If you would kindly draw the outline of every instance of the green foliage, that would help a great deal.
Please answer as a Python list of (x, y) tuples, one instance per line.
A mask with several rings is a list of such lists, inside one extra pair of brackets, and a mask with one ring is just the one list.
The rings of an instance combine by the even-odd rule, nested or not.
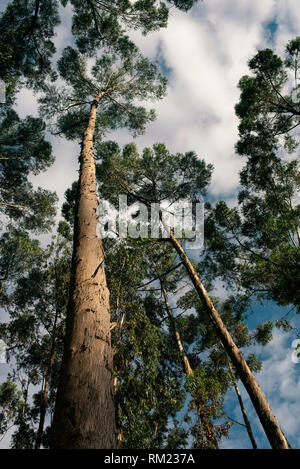
[[(248, 355), (247, 360), (246, 360), (249, 367), (252, 372), (257, 372), (261, 371), (262, 367), (262, 363), (258, 360), (258, 357), (254, 354), (253, 353)], [(263, 345), (265, 345), (264, 343)]]
[(13, 424), (23, 404), (22, 399), (22, 394), (17, 388), (16, 384), (9, 380), (3, 382), (0, 386), (0, 434), (4, 435), (7, 431)]
[(156, 66), (140, 55), (136, 47), (132, 46), (130, 51), (125, 56), (109, 55), (104, 53), (101, 57), (96, 59), (90, 73), (88, 73), (86, 58), (76, 50), (70, 47), (64, 49), (63, 54), (58, 63), (58, 68), (61, 76), (68, 86), (59, 90), (53, 86), (49, 86), (46, 93), (40, 100), (42, 114), (47, 118), (57, 118), (53, 131), (70, 139), (81, 138), (86, 127), (91, 104), (99, 97), (99, 107), (96, 124), (95, 137), (102, 138), (107, 131), (114, 130), (120, 127), (125, 127), (135, 135), (144, 132), (147, 122), (154, 120), (155, 114), (153, 110), (147, 111), (144, 107), (134, 104), (135, 100), (151, 100), (161, 99), (166, 93), (166, 80), (159, 72)]
[[(104, 45), (112, 48), (117, 51), (122, 52), (132, 45), (128, 38), (123, 34), (130, 29), (139, 29), (145, 34), (151, 31), (154, 31), (162, 27), (166, 27), (168, 18), (168, 5), (172, 4), (181, 10), (186, 11), (192, 7), (197, 0), (170, 0), (166, 2), (154, 0), (139, 0), (134, 2), (129, 0), (106, 0), (102, 1), (94, 0), (70, 0), (74, 13), (72, 27), (72, 31), (77, 39), (77, 46), (81, 52), (91, 54)], [(65, 5), (68, 0), (64, 0)]]
[(259, 323), (255, 334), (256, 341), (262, 345), (265, 345), (271, 341), (272, 339), (273, 321), (269, 321), (265, 323)]
[(14, 0), (10, 2), (0, 18), (0, 78), (10, 85), (7, 93), (11, 94), (20, 80), (33, 88), (43, 87), (44, 80), (49, 75), (53, 80), (56, 76), (51, 66), (51, 59), (55, 51), (53, 40), (55, 28), (59, 23), (58, 10), (58, 0)]
[(192, 375), (187, 378), (188, 391), (192, 394), (196, 402), (200, 402), (203, 404), (212, 401), (221, 394), (222, 390), (221, 383), (214, 379), (214, 377), (208, 375), (203, 368), (198, 368)]
[(239, 154), (248, 158), (240, 174), (241, 188), (238, 198), (239, 206), (230, 210), (224, 202), (219, 202), (214, 208), (210, 207), (209, 229), (214, 241), (208, 241), (210, 250), (209, 257), (213, 260), (215, 273), (223, 276), (227, 284), (233, 284), (247, 295), (276, 301), (280, 305), (293, 305), (299, 310), (299, 297), (300, 285), (299, 268), (300, 264), (299, 251), (299, 226), (300, 208), (296, 196), (299, 192), (299, 173), (297, 128), (300, 123), (300, 111), (298, 102), (294, 102), (292, 93), (294, 88), (288, 68), (295, 69), (297, 82), (297, 50), (299, 38), (288, 42), (287, 48), (288, 58), (286, 63), (269, 49), (261, 51), (248, 63), (253, 76), (244, 76), (239, 83), (241, 91), (240, 101), (235, 108), (240, 121), (239, 130), (239, 140), (236, 147)]
[[(40, 248), (37, 241), (33, 242), (23, 234), (19, 234), (19, 238), (26, 241), (22, 246), (24, 269), (20, 261), (18, 274), (15, 278), (15, 284), (2, 299), (2, 303), (6, 308), (9, 314), (9, 321), (0, 325), (0, 333), (1, 337), (7, 345), (7, 356), (13, 370), (10, 380), (21, 386), (24, 403), (21, 412), (15, 412), (13, 423), (16, 429), (11, 442), (13, 448), (33, 448), (36, 435), (36, 428), (40, 418), (41, 401), (44, 382), (46, 375), (50, 380), (50, 385), (48, 397), (48, 411), (53, 411), (59, 371), (63, 348), (64, 327), (69, 285), (70, 266), (71, 256), (69, 241), (59, 235), (44, 249)], [(32, 395), (32, 404), (27, 399), (29, 390)], [(41, 386), (41, 392), (36, 392), (37, 386)], [(34, 254), (31, 258), (32, 252), (34, 247)]]
[(163, 143), (154, 144), (152, 148), (145, 148), (140, 156), (134, 143), (125, 145), (122, 152), (113, 142), (96, 143), (97, 158), (102, 162), (96, 166), (98, 179), (101, 183), (101, 190), (104, 197), (114, 203), (118, 200), (118, 194), (127, 193), (129, 201), (139, 200), (148, 202), (160, 202), (166, 200), (173, 203), (181, 199), (196, 201), (201, 200), (201, 196), (205, 194), (207, 186), (210, 180), (213, 165), (207, 164), (193, 152), (171, 154)]
[[(193, 400), (189, 407), (194, 407), (198, 414), (198, 420), (192, 429), (192, 433), (194, 437), (194, 447), (200, 449), (216, 449), (216, 444), (220, 441), (223, 436), (228, 437), (228, 432), (231, 426), (230, 422), (223, 422), (222, 424), (220, 419), (224, 417), (223, 404), (225, 394), (227, 389), (222, 381), (215, 373), (210, 373), (202, 367), (195, 370), (193, 375), (188, 376), (187, 381), (187, 388), (193, 397)], [(211, 422), (214, 420), (219, 421), (219, 424)]]
[(28, 179), (31, 174), (35, 175), (47, 169), (54, 162), (50, 143), (45, 140), (45, 124), (41, 119), (28, 116), (22, 121), (13, 109), (4, 107), (1, 113), (0, 126), (0, 210), (11, 219), (17, 221), (20, 228), (38, 231), (49, 229), (52, 225), (53, 217), (56, 213), (55, 206), (57, 199), (56, 194), (38, 187), (35, 191), (32, 184)]
[[(147, 261), (144, 257), (143, 248), (143, 243), (129, 246), (117, 245), (111, 240), (105, 238), (104, 243), (106, 254), (106, 273), (111, 296), (112, 330), (112, 343), (115, 351), (114, 366), (117, 382), (117, 400), (119, 424), (122, 434), (122, 447), (143, 449), (162, 448), (169, 444), (169, 419), (175, 416), (182, 406), (184, 401), (184, 391), (181, 385), (180, 376), (177, 376), (172, 361), (172, 351), (169, 350), (167, 336), (160, 326), (162, 311), (154, 297), (141, 295), (137, 288), (147, 274)], [(184, 432), (178, 428), (180, 439), (184, 437)]]
[(41, 255), (41, 253), (38, 242), (36, 240), (32, 240), (26, 232), (12, 228), (10, 230), (2, 234), (0, 238), (0, 276), (2, 284), (2, 290), (7, 287), (7, 283), (10, 284), (27, 271)]

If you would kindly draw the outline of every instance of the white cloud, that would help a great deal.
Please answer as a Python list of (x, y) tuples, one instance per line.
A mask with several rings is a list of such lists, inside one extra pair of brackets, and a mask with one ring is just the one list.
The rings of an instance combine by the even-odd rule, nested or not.
[[(239, 181), (239, 171), (243, 164), (243, 160), (235, 154), (234, 146), (238, 138), (237, 128), (238, 122), (234, 112), (234, 106), (239, 100), (238, 82), (242, 75), (248, 73), (247, 61), (253, 56), (258, 48), (266, 47), (269, 34), (265, 26), (276, 18), (280, 25), (279, 34), (280, 40), (284, 43), (294, 35), (297, 25), (299, 30), (300, 19), (292, 15), (296, 9), (296, 2), (291, 0), (287, 6), (280, 1), (268, 0), (262, 1), (234, 0), (225, 2), (221, 0), (211, 0), (206, 2), (200, 2), (187, 14), (173, 10), (168, 28), (146, 37), (135, 33), (134, 37), (144, 52), (153, 56), (159, 47), (160, 54), (164, 59), (165, 65), (172, 70), (167, 98), (157, 105), (158, 121), (151, 126), (146, 136), (138, 139), (139, 145), (148, 144), (152, 141), (163, 141), (174, 151), (185, 151), (193, 149), (208, 162), (213, 163), (215, 168), (212, 184), (210, 190), (215, 195), (229, 196), (237, 188)], [(293, 27), (289, 20), (293, 16)]]
[[(239, 100), (238, 82), (242, 75), (248, 73), (247, 61), (253, 56), (258, 48), (266, 47), (270, 35), (265, 25), (276, 19), (279, 26), (276, 35), (275, 45), (278, 52), (283, 53), (286, 41), (294, 36), (300, 25), (300, 18), (296, 0), (267, 0), (262, 1), (236, 0), (211, 0), (199, 3), (187, 14), (172, 8), (168, 27), (145, 37), (138, 32), (132, 32), (131, 36), (141, 48), (142, 52), (149, 57), (163, 59), (164, 63), (171, 71), (167, 98), (154, 104), (158, 117), (157, 121), (149, 125), (146, 134), (137, 138), (136, 141), (140, 149), (158, 141), (166, 143), (172, 152), (194, 150), (202, 158), (215, 166), (210, 191), (214, 196), (232, 197), (239, 184), (239, 172), (244, 163), (243, 159), (235, 154), (234, 146), (238, 138), (237, 126), (238, 122), (234, 112), (234, 106)], [(70, 145), (61, 141), (61, 145), (55, 145), (56, 162), (52, 170), (36, 179), (47, 183), (47, 187), (55, 189), (58, 181), (60, 197), (63, 192), (62, 183), (65, 176), (75, 176), (77, 161), (66, 157), (70, 150)], [(58, 49), (57, 58), (64, 45), (73, 42), (70, 34), (71, 16), (71, 7), (61, 8), (62, 23), (57, 29), (56, 45)], [(18, 101), (18, 111), (23, 115), (29, 112), (36, 112), (36, 105), (30, 91), (21, 91)], [(127, 131), (117, 131), (107, 138), (116, 138), (121, 144), (132, 140)], [(66, 183), (72, 178), (66, 177)]]

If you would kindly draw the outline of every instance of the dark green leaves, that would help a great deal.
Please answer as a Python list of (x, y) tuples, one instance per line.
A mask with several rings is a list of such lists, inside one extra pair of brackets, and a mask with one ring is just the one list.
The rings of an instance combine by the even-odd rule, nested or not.
[(168, 18), (168, 7), (173, 4), (181, 10), (188, 11), (195, 4), (197, 0), (172, 0), (165, 2), (154, 0), (138, 0), (134, 2), (127, 0), (117, 0), (113, 1), (109, 0), (70, 0), (72, 4), (74, 11), (72, 30), (77, 39), (77, 45), (80, 51), (86, 53), (91, 54), (98, 48), (102, 46), (111, 47), (116, 51), (121, 52), (131, 47), (131, 42), (124, 34), (127, 30), (134, 29), (139, 29), (145, 34), (151, 31), (154, 31), (162, 27), (166, 27)]
[(144, 132), (147, 122), (151, 121), (156, 117), (153, 110), (148, 111), (143, 107), (136, 104), (137, 100), (143, 101), (161, 99), (166, 93), (166, 80), (159, 72), (156, 66), (147, 59), (141, 56), (135, 47), (124, 57), (104, 54), (95, 60), (93, 67), (88, 72), (86, 58), (71, 47), (67, 47), (58, 63), (58, 67), (61, 75), (65, 80), (68, 86), (62, 90), (57, 90), (53, 87), (49, 87), (47, 93), (40, 100), (42, 113), (48, 117), (57, 116), (55, 133), (62, 133), (68, 138), (75, 138), (82, 136), (91, 103), (95, 100), (99, 101), (96, 125), (96, 136), (103, 137), (107, 131), (116, 129), (120, 127), (126, 127), (134, 134)]
[(48, 168), (53, 162), (53, 158), (51, 146), (45, 139), (45, 123), (40, 119), (29, 116), (21, 120), (13, 109), (5, 109), (2, 113), (0, 127), (0, 208), (10, 219), (17, 220), (24, 228), (34, 230), (49, 229), (51, 225), (55, 211), (56, 195), (40, 188), (34, 190), (32, 183), (28, 181), (29, 174), (37, 174)]
[(51, 65), (51, 58), (55, 51), (54, 45), (52, 41), (55, 27), (59, 24), (58, 9), (58, 4), (57, 0), (13, 0), (4, 12), (0, 19), (0, 41), (1, 45), (0, 54), (0, 77), (6, 82), (12, 85), (12, 90), (19, 79), (25, 79), (25, 83), (35, 88), (42, 87), (45, 79), (48, 76), (55, 78)]
[[(171, 154), (164, 144), (158, 143), (151, 148), (145, 148), (139, 156), (136, 146), (132, 144), (126, 145), (122, 152), (114, 146), (108, 143), (96, 145), (97, 157), (103, 161), (98, 166), (98, 173), (103, 185), (104, 196), (109, 198), (112, 193), (115, 199), (119, 194), (127, 192), (131, 197), (135, 194), (137, 198), (142, 198), (149, 202), (159, 202), (167, 199), (170, 203), (182, 199), (198, 201), (204, 193), (209, 182), (212, 170), (212, 166), (199, 159), (194, 152)], [(108, 170), (111, 175), (111, 180), (104, 176)], [(111, 151), (107, 152), (110, 146)]]

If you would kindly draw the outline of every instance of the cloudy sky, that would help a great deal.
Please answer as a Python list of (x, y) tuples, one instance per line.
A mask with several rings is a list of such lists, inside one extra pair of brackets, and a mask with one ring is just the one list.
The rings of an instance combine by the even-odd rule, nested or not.
[[(131, 34), (144, 54), (153, 59), (158, 60), (169, 79), (168, 94), (164, 100), (155, 104), (158, 119), (149, 126), (146, 134), (135, 139), (140, 149), (156, 142), (164, 142), (174, 152), (192, 150), (215, 167), (209, 196), (214, 199), (224, 198), (228, 201), (234, 201), (239, 185), (239, 171), (245, 162), (235, 153), (234, 146), (237, 140), (237, 119), (234, 113), (234, 106), (239, 100), (238, 80), (248, 72), (247, 63), (259, 48), (272, 47), (279, 54), (283, 54), (287, 41), (300, 34), (300, 17), (299, 0), (205, 0), (200, 2), (187, 14), (172, 8), (168, 28), (144, 37), (138, 33)], [(264, 369), (257, 377), (267, 397), (287, 436), (295, 447), (300, 447), (299, 365), (291, 361), (291, 344), (295, 336), (294, 332), (287, 334), (276, 331), (272, 343), (263, 350), (257, 350), (264, 363)], [(33, 179), (35, 184), (57, 192), (62, 203), (64, 192), (77, 177), (77, 159), (80, 147), (75, 143), (51, 137), (56, 162), (47, 172)], [(63, 47), (73, 42), (70, 31), (71, 8), (61, 8), (62, 23), (57, 30), (56, 44), (58, 57)], [(30, 91), (25, 90), (20, 93), (16, 108), (21, 117), (28, 114), (37, 115), (36, 100)], [(248, 437), (236, 426), (232, 432), (232, 438), (222, 445), (227, 448), (249, 447)], [(241, 385), (242, 392), (261, 447), (269, 447)], [(130, 142), (131, 138), (126, 131), (119, 131), (109, 136), (121, 144)], [(234, 395), (230, 393), (228, 406), (233, 419), (242, 420), (234, 401)], [(273, 317), (279, 317), (286, 312), (269, 305), (267, 311)], [(258, 319), (261, 314), (261, 307), (254, 309)]]
[[(160, 62), (169, 79), (168, 94), (164, 100), (154, 104), (158, 117), (155, 123), (149, 125), (146, 135), (137, 138), (136, 142), (141, 149), (158, 141), (166, 143), (172, 152), (195, 150), (200, 157), (213, 164), (215, 168), (210, 192), (213, 197), (233, 197), (237, 190), (239, 179), (239, 171), (243, 164), (243, 159), (235, 154), (234, 145), (237, 140), (237, 119), (234, 113), (234, 106), (239, 100), (238, 80), (248, 72), (247, 62), (259, 48), (273, 47), (281, 55), (287, 41), (300, 33), (300, 11), (297, 0), (206, 0), (197, 4), (187, 15), (172, 8), (168, 27), (145, 37), (138, 33), (133, 33), (132, 36), (145, 55)], [(56, 161), (55, 165), (46, 173), (36, 178), (36, 183), (57, 191), (62, 201), (65, 189), (76, 177), (78, 144), (52, 138)], [(58, 56), (65, 45), (72, 43), (72, 38), (70, 33), (71, 7), (61, 8), (62, 23), (57, 30), (56, 44)], [(35, 100), (31, 92), (26, 90), (20, 93), (17, 109), (20, 115), (37, 114), (37, 108)], [(121, 144), (132, 140), (126, 131), (118, 131), (108, 137), (117, 139)]]

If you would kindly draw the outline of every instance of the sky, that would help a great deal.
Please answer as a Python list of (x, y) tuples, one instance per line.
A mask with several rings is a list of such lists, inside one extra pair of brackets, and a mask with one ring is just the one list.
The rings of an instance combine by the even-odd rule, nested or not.
[[(300, 34), (300, 13), (299, 0), (205, 0), (197, 3), (187, 14), (172, 8), (168, 28), (145, 36), (133, 31), (131, 36), (147, 57), (158, 61), (169, 80), (167, 97), (152, 105), (157, 111), (157, 120), (148, 126), (146, 134), (135, 139), (140, 150), (157, 142), (164, 142), (172, 152), (194, 151), (202, 158), (215, 166), (209, 193), (210, 200), (225, 199), (229, 205), (235, 202), (239, 184), (239, 172), (245, 162), (234, 150), (238, 137), (238, 122), (233, 109), (239, 98), (238, 83), (241, 77), (248, 73), (247, 61), (259, 50), (269, 46), (282, 56), (287, 41)], [(291, 361), (292, 350), (291, 345), (296, 336), (294, 330), (287, 334), (276, 330), (272, 342), (263, 349), (257, 346), (257, 352), (265, 364), (257, 378), (290, 442), (300, 449), (300, 407), (299, 400), (300, 382), (299, 378), (300, 364)], [(78, 176), (77, 158), (79, 153), (79, 144), (50, 136), (56, 161), (48, 171), (32, 179), (34, 184), (57, 192), (61, 205), (65, 191)], [(74, 43), (70, 32), (71, 10), (69, 6), (60, 8), (62, 23), (57, 29), (56, 43), (58, 58), (64, 46)], [(38, 113), (36, 99), (30, 90), (21, 90), (17, 102), (16, 109), (21, 117)], [(250, 448), (247, 433), (235, 426), (231, 433), (231, 438), (223, 443), (223, 448)], [(261, 448), (269, 447), (252, 407), (241, 384), (242, 395)], [(253, 308), (258, 321), (262, 316), (270, 318), (283, 316), (286, 311), (268, 303), (263, 309), (258, 305)], [(228, 397), (228, 408), (233, 419), (242, 420), (232, 392)], [(121, 130), (107, 136), (123, 144), (133, 141), (128, 132)], [(5, 365), (0, 365), (0, 376), (4, 371)]]

